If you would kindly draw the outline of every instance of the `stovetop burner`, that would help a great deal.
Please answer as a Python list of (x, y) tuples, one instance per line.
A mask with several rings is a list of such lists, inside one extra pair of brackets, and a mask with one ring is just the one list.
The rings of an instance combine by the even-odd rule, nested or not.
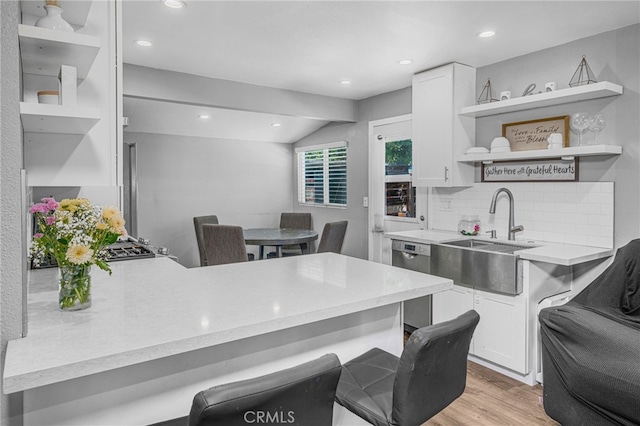
[[(156, 257), (153, 251), (138, 242), (130, 240), (118, 241), (106, 247), (105, 249), (107, 257), (106, 261), (108, 262), (148, 258)], [(53, 257), (44, 259), (38, 266), (31, 265), (31, 269), (37, 269), (57, 267), (57, 262)]]
[(130, 241), (119, 241), (105, 248), (108, 257), (106, 261), (116, 261), (132, 259), (148, 258), (155, 257), (155, 254), (150, 250), (144, 246), (136, 242)]

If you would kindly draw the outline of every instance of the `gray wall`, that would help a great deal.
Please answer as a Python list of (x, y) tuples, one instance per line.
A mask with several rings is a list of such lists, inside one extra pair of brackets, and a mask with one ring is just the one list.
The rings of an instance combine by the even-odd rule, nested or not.
[[(370, 98), (358, 102), (358, 121), (352, 124), (327, 125), (296, 143), (294, 147), (300, 147), (344, 140), (348, 140), (347, 163), (347, 209), (318, 207), (301, 205), (297, 204), (297, 181), (294, 185), (293, 191), (294, 210), (299, 211), (312, 212), (314, 227), (320, 234), (325, 223), (344, 219), (349, 221), (342, 252), (344, 254), (365, 259), (368, 257), (368, 217), (367, 208), (363, 207), (363, 197), (368, 195), (368, 127), (369, 121), (407, 114), (411, 112), (411, 88), (407, 88)], [(295, 155), (292, 164), (294, 170), (294, 177), (298, 175)]]
[[(20, 87), (20, 70), (17, 29), (20, 17), (19, 3), (15, 1), (0, 1), (0, 183), (0, 325), (1, 367), (3, 371), (7, 342), (20, 337), (22, 326), (22, 283), (24, 264), (22, 256), (25, 252), (24, 247), (21, 226), (22, 211), (20, 170), (22, 166), (22, 137), (19, 113)], [(17, 415), (22, 411), (22, 397), (20, 393), (9, 396), (2, 393), (0, 397), (0, 425), (10, 425), (10, 416)]]
[(126, 132), (124, 138), (127, 143), (136, 143), (138, 184), (138, 235), (150, 239), (153, 245), (169, 247), (171, 254), (177, 256), (180, 263), (188, 267), (200, 266), (192, 218), (198, 216), (216, 214), (220, 223), (239, 225), (246, 228), (263, 227), (278, 227), (280, 212), (292, 211), (292, 187), (293, 177), (291, 168), (292, 146), (288, 144), (231, 140)]
[[(582, 57), (586, 55), (587, 60), (598, 81), (609, 81), (624, 86), (624, 95), (476, 119), (476, 145), (489, 147), (493, 138), (500, 135), (503, 123), (567, 115), (577, 112), (603, 113), (607, 121), (606, 127), (599, 136), (599, 142), (623, 146), (622, 156), (601, 157), (582, 157), (579, 161), (579, 178), (581, 182), (596, 181), (615, 181), (615, 246), (619, 247), (632, 239), (640, 237), (640, 155), (638, 148), (640, 137), (640, 25), (633, 25), (498, 63), (477, 69), (477, 87), (479, 92), (490, 77), (495, 93), (509, 89), (513, 96), (519, 96), (530, 83), (537, 84), (536, 91), (543, 90), (545, 82), (556, 81), (560, 89), (566, 88)], [(586, 131), (583, 135), (583, 142), (593, 141), (594, 133)], [(572, 145), (577, 144), (578, 134), (571, 133)], [(539, 183), (550, 187), (554, 183)], [(476, 182), (480, 180), (478, 170)]]

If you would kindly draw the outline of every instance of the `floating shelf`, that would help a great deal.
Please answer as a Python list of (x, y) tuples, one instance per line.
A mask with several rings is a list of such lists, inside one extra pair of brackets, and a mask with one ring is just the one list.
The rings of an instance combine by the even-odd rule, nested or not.
[(101, 118), (100, 110), (94, 108), (62, 106), (58, 105), (43, 104), (20, 102), (20, 111), (24, 132), (43, 133), (70, 134), (86, 134)]
[(85, 79), (100, 49), (101, 41), (99, 37), (69, 32), (59, 31), (27, 25), (19, 24), (18, 28), (23, 71), (24, 73), (57, 77), (62, 64), (76, 67), (78, 79)]
[(622, 147), (615, 145), (586, 145), (588, 146), (570, 147), (555, 149), (549, 149), (520, 151), (500, 153), (467, 154), (457, 158), (457, 162), (470, 163), (500, 161), (527, 160), (589, 156), (616, 155), (622, 154)]
[[(62, 16), (64, 20), (74, 26), (83, 27), (86, 23), (87, 18), (92, 4), (91, 0), (76, 1), (70, 0), (59, 0), (58, 2), (60, 7), (63, 11)], [(32, 15), (38, 18), (45, 16), (46, 12), (44, 8), (45, 2), (42, 0), (21, 0), (20, 3), (21, 13)]]
[(481, 117), (525, 110), (587, 100), (620, 95), (623, 93), (623, 87), (610, 82), (605, 81), (597, 83), (564, 89), (527, 96), (520, 97), (507, 100), (465, 107), (460, 110), (459, 115), (475, 117)]

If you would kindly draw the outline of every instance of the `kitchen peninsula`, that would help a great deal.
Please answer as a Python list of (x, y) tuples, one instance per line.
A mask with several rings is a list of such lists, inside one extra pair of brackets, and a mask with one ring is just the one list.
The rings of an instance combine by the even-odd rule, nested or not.
[(402, 301), (449, 289), (453, 286), (450, 280), (331, 253), (324, 253), (261, 261), (188, 269), (165, 257), (114, 263), (112, 277), (98, 270), (93, 273), (93, 305), (85, 311), (59, 313), (57, 306), (56, 269), (30, 271), (29, 328), (28, 337), (9, 342), (4, 372), (4, 393), (24, 393), (24, 424), (110, 424), (146, 424), (187, 414), (194, 394), (212, 385), (255, 376), (303, 362), (332, 351), (344, 362), (375, 346), (397, 354), (402, 350)]

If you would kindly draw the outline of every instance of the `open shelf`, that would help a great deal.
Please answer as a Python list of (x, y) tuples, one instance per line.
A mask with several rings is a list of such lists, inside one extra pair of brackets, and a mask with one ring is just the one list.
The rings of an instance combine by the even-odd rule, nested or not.
[(465, 107), (461, 108), (459, 115), (475, 117), (481, 117), (537, 108), (606, 97), (613, 96), (617, 96), (623, 94), (623, 87), (613, 83), (605, 81), (602, 82), (570, 88), (515, 98), (507, 100)]
[(99, 51), (101, 41), (99, 37), (92, 36), (70, 32), (59, 31), (27, 25), (19, 24), (18, 28), (23, 71), (24, 73), (57, 77), (62, 64), (77, 67), (77, 79), (85, 79)]
[(43, 104), (20, 102), (20, 111), (22, 122), (24, 132), (43, 133), (72, 134), (86, 134), (101, 118), (101, 114), (100, 110), (95, 108), (62, 106), (58, 105)]
[[(63, 11), (62, 18), (73, 26), (82, 27), (85, 25), (91, 7), (92, 1), (90, 0), (77, 1), (71, 0), (59, 0), (58, 2), (60, 7)], [(20, 3), (21, 13), (32, 15), (37, 19), (46, 15), (45, 7), (45, 1), (41, 0), (21, 0)]]
[(622, 154), (622, 147), (615, 145), (591, 145), (575, 147), (569, 147), (557, 149), (548, 149), (508, 152), (500, 153), (468, 154), (461, 156), (456, 159), (458, 162), (469, 163), (499, 161), (522, 160), (575, 157), (586, 156), (618, 155)]

